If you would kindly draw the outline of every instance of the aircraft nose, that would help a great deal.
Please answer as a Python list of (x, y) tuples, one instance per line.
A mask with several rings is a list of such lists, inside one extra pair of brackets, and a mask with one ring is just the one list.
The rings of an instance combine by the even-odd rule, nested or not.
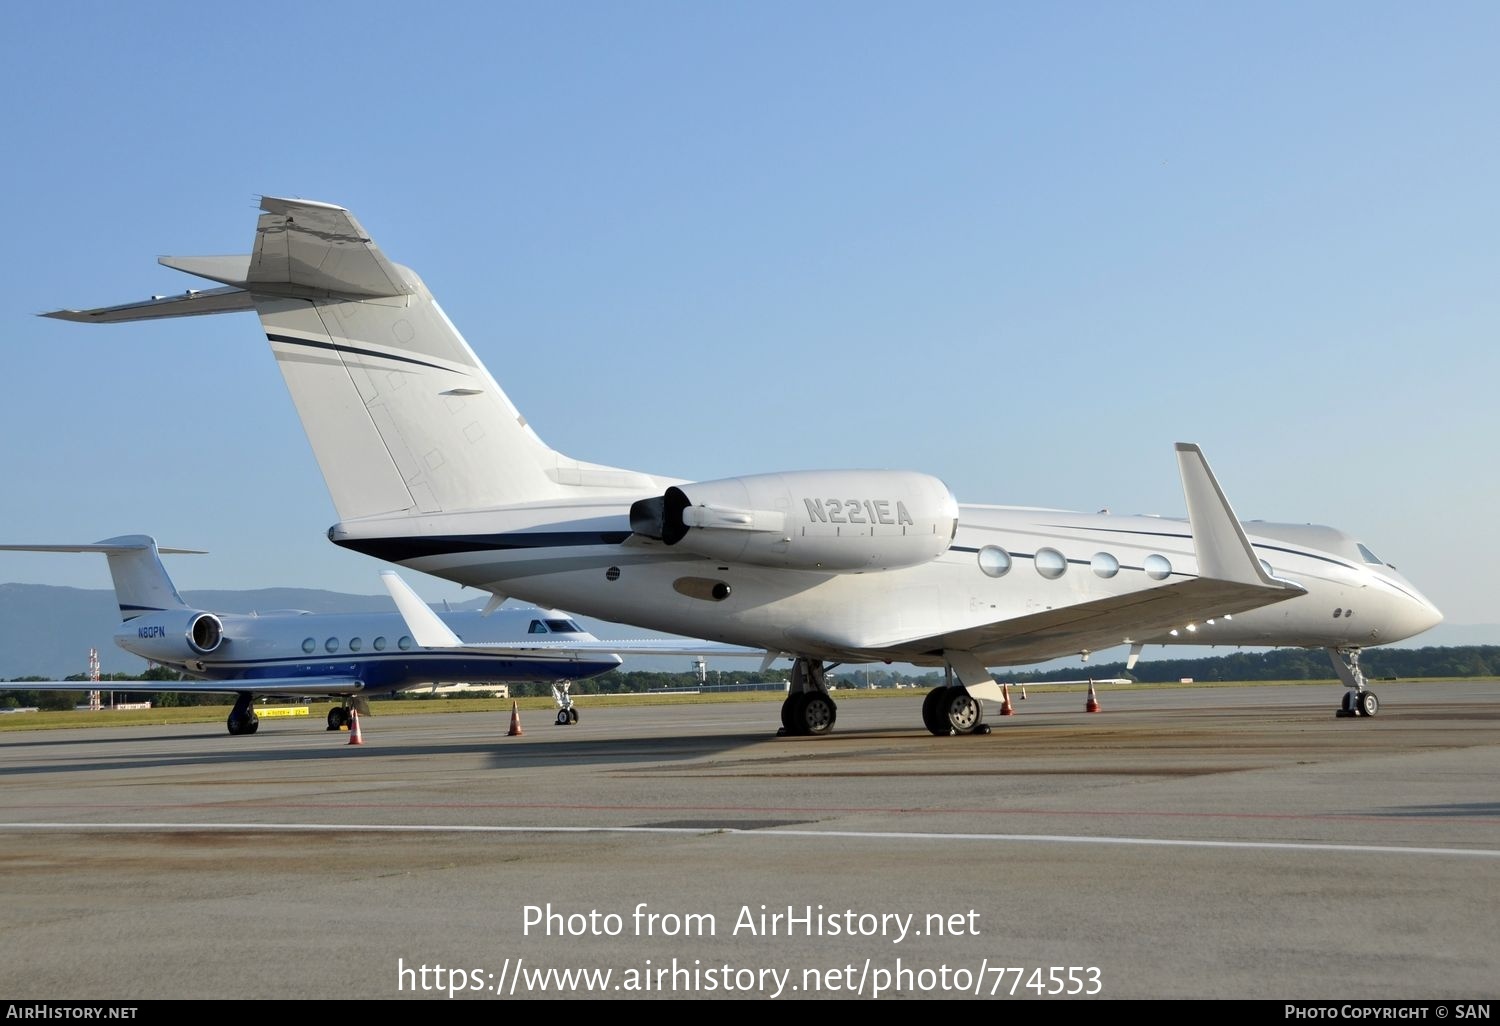
[(1418, 635), (1434, 627), (1442, 621), (1444, 617), (1437, 607), (1423, 596), (1413, 590), (1407, 595), (1392, 619), (1390, 626), (1390, 640), (1400, 640)]
[(1444, 619), (1443, 615), (1437, 607), (1429, 601), (1422, 599), (1421, 608), (1417, 613), (1416, 617), (1420, 624), (1416, 629), (1415, 633), (1421, 633), (1436, 626)]

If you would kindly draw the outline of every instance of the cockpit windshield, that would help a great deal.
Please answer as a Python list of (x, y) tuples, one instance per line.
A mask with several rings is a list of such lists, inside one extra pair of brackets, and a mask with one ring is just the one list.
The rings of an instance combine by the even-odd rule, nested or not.
[(1384, 565), (1384, 562), (1380, 559), (1367, 547), (1361, 543), (1356, 543), (1358, 550), (1366, 563), (1377, 565)]

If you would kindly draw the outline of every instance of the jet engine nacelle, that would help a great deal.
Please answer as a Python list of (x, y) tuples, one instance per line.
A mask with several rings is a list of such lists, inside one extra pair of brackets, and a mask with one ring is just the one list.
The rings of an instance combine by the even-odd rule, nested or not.
[(840, 471), (802, 471), (741, 477), (669, 487), (663, 496), (638, 501), (631, 508), (631, 528), (636, 533), (708, 558), (751, 565), (833, 572), (877, 571), (917, 565), (934, 559), (948, 549), (957, 528), (958, 504), (947, 486), (932, 476), (913, 472), (844, 470)]
[(217, 616), (208, 612), (189, 610), (171, 610), (134, 617), (115, 633), (115, 641), (123, 648), (150, 661), (180, 665), (216, 651), (224, 641), (223, 625)]

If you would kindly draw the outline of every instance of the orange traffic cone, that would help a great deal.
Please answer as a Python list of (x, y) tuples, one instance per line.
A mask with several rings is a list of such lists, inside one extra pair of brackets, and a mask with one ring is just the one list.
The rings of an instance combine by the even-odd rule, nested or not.
[(523, 736), (523, 732), (520, 721), (517, 702), (513, 701), (513, 706), (510, 724), (507, 736)]
[(1008, 691), (1008, 684), (1002, 684), (1002, 699), (1000, 715), (1005, 716), (1014, 715), (1014, 709)]
[(1089, 689), (1085, 707), (1085, 711), (1091, 713), (1095, 713), (1100, 711), (1100, 705), (1096, 695), (1093, 681), (1089, 681)]
[(359, 723), (357, 710), (350, 709), (350, 736), (349, 745), (363, 745), (362, 732)]
[(1026, 700), (1027, 696), (1026, 686), (1023, 683), (1020, 687), (1020, 700)]

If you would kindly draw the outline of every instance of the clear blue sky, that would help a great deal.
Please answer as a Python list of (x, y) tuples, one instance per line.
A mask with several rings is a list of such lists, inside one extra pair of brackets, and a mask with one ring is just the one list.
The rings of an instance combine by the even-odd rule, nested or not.
[[(378, 594), (377, 563), (326, 542), (333, 507), (253, 315), (92, 328), (36, 318), (41, 310), (129, 301), (198, 284), (154, 264), (157, 255), (248, 252), (260, 194), (300, 196), (349, 206), (392, 259), (415, 267), (545, 441), (577, 458), (691, 478), (842, 465), (911, 468), (940, 475), (963, 501), (1180, 514), (1173, 444), (1201, 443), (1240, 516), (1340, 525), (1399, 567), (1458, 624), (1497, 623), (1500, 268), (1500, 6), (1492, 3), (858, 3), (51, 3), (10, 8), (0, 54), (6, 88), (4, 301), (5, 542), (72, 543), (137, 531), (213, 554), (171, 563), (180, 588), (300, 586)], [(0, 580), (107, 587), (102, 559), (5, 554)], [(454, 585), (413, 579), (427, 598), (461, 597)]]

